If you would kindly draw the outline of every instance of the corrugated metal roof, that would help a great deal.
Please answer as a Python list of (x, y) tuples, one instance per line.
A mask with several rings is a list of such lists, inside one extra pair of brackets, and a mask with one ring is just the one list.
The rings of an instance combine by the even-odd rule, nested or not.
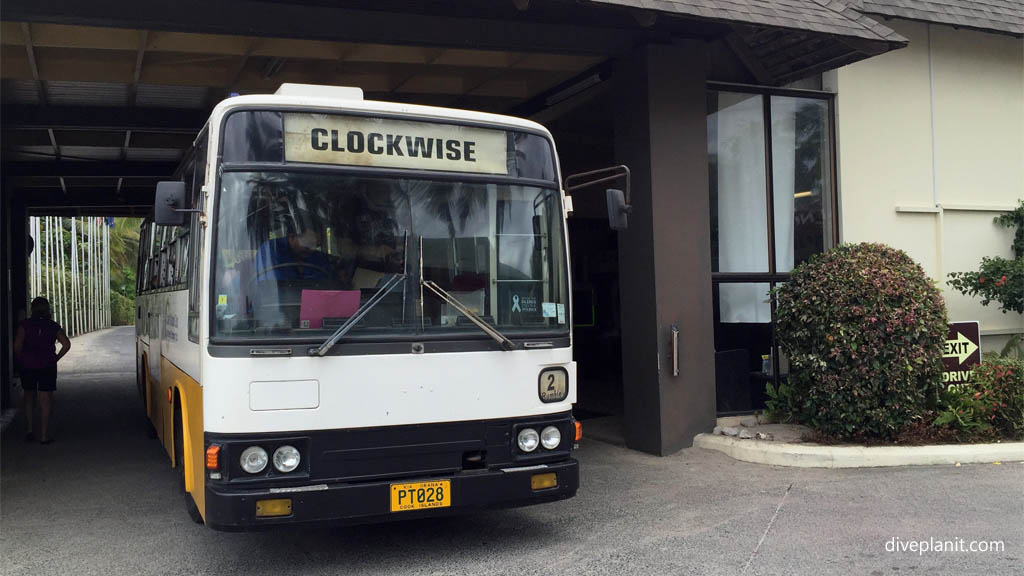
[(52, 146), (20, 146), (5, 150), (4, 155), (4, 160), (31, 161), (39, 161), (52, 162), (54, 159), (54, 152)]
[(903, 43), (907, 40), (887, 27), (856, 11), (849, 8), (848, 3), (836, 0), (589, 0), (595, 3), (625, 6), (706, 19), (844, 36), (868, 40)]
[(182, 159), (183, 151), (178, 149), (140, 148), (129, 148), (127, 151), (127, 161), (176, 161)]
[(52, 105), (95, 106), (125, 106), (127, 102), (127, 85), (107, 83), (70, 81), (47, 81), (46, 86), (48, 103)]
[(116, 147), (84, 146), (60, 146), (62, 158), (73, 159), (98, 160), (116, 160), (120, 159), (121, 149)]
[(1019, 36), (1024, 35), (1024, 1), (1020, 0), (858, 0), (856, 6), (861, 12), (975, 29), (1013, 34)]
[(207, 102), (209, 90), (204, 86), (177, 86), (138, 84), (135, 104), (141, 107), (153, 107), (199, 109), (207, 107)]
[(3, 81), (3, 100), (4, 104), (28, 104), (37, 105), (39, 102), (39, 92), (37, 82), (30, 80), (18, 80), (8, 79)]

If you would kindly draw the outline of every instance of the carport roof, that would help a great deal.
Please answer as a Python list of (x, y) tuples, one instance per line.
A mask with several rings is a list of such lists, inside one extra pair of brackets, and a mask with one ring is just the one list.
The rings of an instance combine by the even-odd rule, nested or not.
[(463, 0), (376, 0), (372, 2), (327, 2), (323, 0), (179, 0), (175, 2), (48, 0), (5, 0), (0, 17), (0, 73), (3, 79), (3, 169), (6, 187), (22, 190), (21, 197), (37, 208), (87, 204), (98, 198), (109, 204), (147, 205), (157, 179), (170, 174), (215, 103), (232, 93), (270, 93), (283, 81), (361, 86), (369, 98), (530, 115), (588, 79), (607, 77), (607, 61), (645, 43), (693, 37), (713, 44), (713, 50), (731, 54), (742, 71), (723, 79), (709, 59), (709, 78), (780, 85), (903, 46), (907, 41), (891, 30), (835, 0), (553, 0), (474, 2)]

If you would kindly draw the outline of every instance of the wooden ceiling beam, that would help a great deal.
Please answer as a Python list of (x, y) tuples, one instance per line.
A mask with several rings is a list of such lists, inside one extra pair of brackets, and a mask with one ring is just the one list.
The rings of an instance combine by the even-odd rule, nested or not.
[(93, 25), (98, 22), (117, 28), (142, 29), (179, 34), (176, 30), (190, 30), (197, 34), (276, 37), (362, 43), (379, 43), (383, 33), (409, 46), (460, 47), (498, 50), (611, 55), (628, 53), (635, 45), (652, 36), (653, 31), (587, 26), (582, 24), (537, 22), (524, 17), (516, 21), (451, 14), (421, 14), (373, 9), (356, 9), (340, 6), (287, 3), (261, 2), (257, 10), (246, 0), (186, 0), (140, 3), (136, 0), (106, 0), (102, 2), (82, 2), (78, 0), (4, 0), (5, 19), (71, 25)]
[(4, 168), (8, 177), (16, 178), (23, 176), (45, 176), (75, 178), (162, 178), (169, 177), (177, 167), (177, 163), (157, 162), (86, 161), (27, 161), (5, 163)]
[(54, 106), (43, 108), (32, 106), (10, 105), (3, 107), (0, 113), (4, 119), (3, 130), (96, 130), (119, 131), (131, 130), (144, 132), (196, 134), (206, 120), (208, 112), (201, 110), (192, 110), (157, 108), (132, 108), (84, 106), (80, 107)]

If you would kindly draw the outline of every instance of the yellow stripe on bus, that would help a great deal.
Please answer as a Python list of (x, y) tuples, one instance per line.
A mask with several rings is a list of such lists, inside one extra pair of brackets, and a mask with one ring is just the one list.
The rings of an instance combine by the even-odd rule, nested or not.
[[(205, 517), (205, 468), (203, 460), (204, 454), (204, 439), (202, 389), (198, 382), (189, 376), (165, 357), (161, 355), (161, 380), (165, 387), (176, 387), (180, 398), (182, 414), (184, 460), (185, 472), (185, 488), (192, 496), (201, 514)], [(173, 402), (166, 404), (163, 412), (165, 416), (164, 421), (168, 423), (168, 433), (164, 441), (165, 447), (172, 456), (173, 466), (177, 466), (173, 456)]]

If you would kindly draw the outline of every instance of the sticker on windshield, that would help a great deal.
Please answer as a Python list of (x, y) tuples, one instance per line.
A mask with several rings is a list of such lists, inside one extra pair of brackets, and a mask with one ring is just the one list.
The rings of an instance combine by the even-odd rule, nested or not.
[(542, 314), (544, 318), (552, 318), (556, 317), (556, 307), (555, 303), (551, 302), (542, 302)]
[(565, 305), (560, 303), (557, 306), (557, 320), (559, 324), (565, 324), (566, 322)]
[(536, 297), (527, 295), (513, 294), (511, 296), (511, 313), (537, 314), (538, 310), (538, 302)]

